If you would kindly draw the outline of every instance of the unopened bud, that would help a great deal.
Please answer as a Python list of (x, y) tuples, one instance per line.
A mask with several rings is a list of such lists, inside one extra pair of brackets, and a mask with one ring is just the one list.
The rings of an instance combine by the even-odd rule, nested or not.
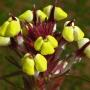
[[(64, 19), (67, 17), (67, 13), (63, 11), (60, 7), (55, 7), (54, 15), (54, 19), (57, 21)], [(49, 18), (50, 14), (50, 13), (53, 6), (51, 5), (47, 5), (49, 6), (46, 6), (43, 10)]]

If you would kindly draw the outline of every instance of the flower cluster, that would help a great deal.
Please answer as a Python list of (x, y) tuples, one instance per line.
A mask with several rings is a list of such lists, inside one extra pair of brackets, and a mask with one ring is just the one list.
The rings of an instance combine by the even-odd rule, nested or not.
[(57, 75), (62, 75), (69, 70), (74, 62), (77, 62), (74, 60), (69, 60), (67, 59), (71, 56), (69, 55), (65, 60), (61, 60), (60, 56), (63, 50), (65, 45), (74, 41), (78, 44), (78, 48), (77, 52), (75, 52), (73, 57), (81, 57), (84, 55), (86, 55), (89, 59), (90, 57), (90, 41), (88, 38), (84, 38), (84, 33), (79, 27), (74, 24), (75, 21), (74, 20), (68, 21), (65, 22), (62, 32), (58, 32), (57, 29), (57, 22), (64, 19), (68, 17), (67, 13), (62, 9), (61, 8), (54, 5), (49, 5), (43, 8), (45, 9), (42, 10), (37, 10), (34, 5), (33, 10), (28, 10), (26, 11), (18, 17), (12, 16), (14, 15), (10, 15), (9, 19), (3, 23), (0, 27), (0, 46), (9, 46), (9, 47), (17, 49), (19, 52), (23, 52), (23, 56), (21, 58), (21, 63), (22, 71), (26, 74), (30, 76), (36, 76), (40, 77), (40, 76), (43, 72), (43, 77), (51, 78)]

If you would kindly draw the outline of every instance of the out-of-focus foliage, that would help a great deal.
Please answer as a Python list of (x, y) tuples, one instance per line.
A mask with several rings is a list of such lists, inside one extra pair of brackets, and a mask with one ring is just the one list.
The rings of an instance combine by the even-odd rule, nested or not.
[[(59, 2), (58, 1), (58, 6), (61, 6), (69, 15), (69, 16), (66, 20), (72, 19), (75, 18), (76, 20), (76, 22), (75, 23), (82, 28), (83, 31), (85, 32), (86, 36), (90, 38), (90, 0), (58, 0)], [(61, 88), (61, 90), (90, 90), (90, 69), (89, 71), (90, 66), (89, 63), (90, 65), (90, 60), (89, 60), (85, 58), (84, 59), (83, 61), (79, 63), (74, 65), (73, 69), (71, 74), (67, 76)], [(47, 5), (53, 3), (54, 0), (0, 0), (0, 25), (8, 18), (9, 14), (9, 12), (11, 12), (15, 15), (17, 15), (17, 16), (23, 12), (28, 9), (32, 9), (33, 8), (33, 4), (36, 4), (36, 7), (41, 9), (42, 8)], [(16, 70), (18, 68), (16, 68), (9, 63), (3, 58), (6, 57), (1, 55), (5, 55), (9, 52), (7, 51), (11, 52), (8, 49), (5, 53), (3, 48), (1, 49), (0, 47), (0, 77), (3, 74), (12, 72)], [(10, 85), (6, 84), (4, 81), (0, 81), (0, 90), (16, 90), (16, 88), (14, 88)], [(15, 77), (17, 78), (11, 78), (10, 80), (16, 83), (17, 86), (22, 86), (22, 81), (20, 77)], [(62, 31), (64, 21), (59, 22), (58, 25), (58, 30)], [(66, 54), (67, 53), (72, 52), (72, 49), (67, 49), (64, 53)], [(75, 77), (70, 75), (78, 75), (81, 77)]]

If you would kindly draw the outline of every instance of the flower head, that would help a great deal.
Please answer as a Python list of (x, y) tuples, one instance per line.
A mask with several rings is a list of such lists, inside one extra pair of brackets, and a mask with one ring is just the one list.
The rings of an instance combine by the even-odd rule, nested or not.
[(41, 52), (42, 56), (43, 55), (53, 54), (55, 52), (54, 47), (55, 49), (58, 45), (58, 42), (53, 36), (49, 35), (44, 39), (44, 41), (42, 37), (37, 38), (37, 39), (34, 44), (34, 46), (36, 50)]
[(11, 17), (6, 21), (4, 23), (0, 28), (0, 35), (2, 36), (9, 37), (13, 37), (17, 35), (21, 30), (20, 22), (18, 18), (16, 17), (12, 17), (14, 16)]

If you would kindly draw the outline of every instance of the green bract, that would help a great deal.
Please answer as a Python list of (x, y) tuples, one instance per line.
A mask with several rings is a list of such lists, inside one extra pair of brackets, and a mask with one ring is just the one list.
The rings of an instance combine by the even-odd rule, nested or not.
[(7, 19), (9, 20), (5, 22), (0, 28), (0, 34), (1, 36), (12, 37), (16, 36), (21, 30), (20, 22), (18, 18), (15, 17), (16, 20), (14, 20), (11, 18)]
[(35, 74), (34, 67), (34, 62), (33, 58), (29, 57), (29, 54), (26, 54), (22, 59), (22, 66), (23, 72), (24, 72), (29, 75), (34, 75)]
[(10, 43), (10, 38), (8, 37), (4, 37), (0, 36), (0, 46), (5, 46), (10, 45), (11, 41)]
[(30, 10), (25, 11), (23, 14), (22, 13), (19, 17), (19, 18), (21, 21), (25, 21), (30, 22), (33, 20), (33, 12)]
[(42, 55), (46, 55), (53, 54), (55, 52), (54, 48), (58, 47), (58, 42), (53, 36), (49, 35), (44, 39), (44, 41), (42, 37), (38, 37), (34, 44), (34, 46), (35, 50), (40, 51)]
[(69, 42), (81, 40), (84, 36), (84, 34), (82, 30), (77, 26), (67, 26), (65, 25), (63, 30), (62, 35), (65, 40)]
[(47, 15), (43, 12), (41, 10), (37, 10), (37, 17), (40, 18), (41, 21), (44, 21), (47, 17)]
[[(58, 21), (66, 18), (67, 17), (67, 13), (63, 11), (60, 7), (55, 7), (54, 18), (57, 22)], [(46, 14), (48, 17), (49, 17), (51, 10), (53, 6), (51, 5), (47, 5), (49, 6), (46, 6), (43, 10)]]
[(37, 54), (34, 59), (35, 63), (35, 68), (36, 66), (37, 71), (42, 72), (46, 71), (47, 69), (47, 62), (46, 58), (42, 55), (41, 54)]

